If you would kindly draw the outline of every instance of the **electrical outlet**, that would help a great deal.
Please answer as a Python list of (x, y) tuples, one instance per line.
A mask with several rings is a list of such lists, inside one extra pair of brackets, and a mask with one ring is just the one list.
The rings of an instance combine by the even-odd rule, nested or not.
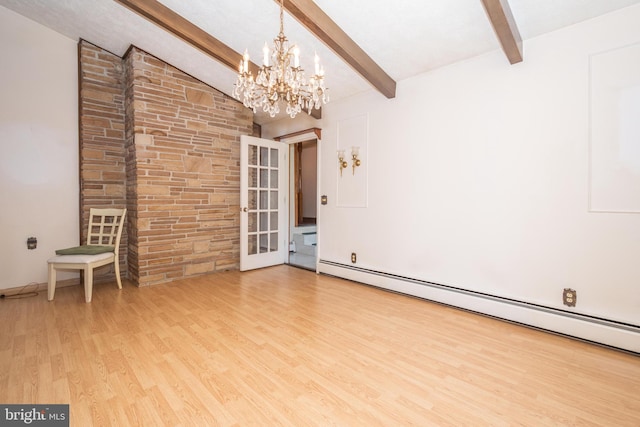
[(37, 247), (37, 238), (35, 237), (29, 237), (27, 240), (27, 248), (30, 250), (36, 249)]
[(357, 258), (356, 253), (352, 253), (351, 256), (351, 262), (355, 264), (357, 260)]
[(574, 307), (576, 306), (577, 298), (577, 292), (574, 290), (569, 288), (565, 288), (563, 291), (563, 304), (568, 306), (570, 307)]

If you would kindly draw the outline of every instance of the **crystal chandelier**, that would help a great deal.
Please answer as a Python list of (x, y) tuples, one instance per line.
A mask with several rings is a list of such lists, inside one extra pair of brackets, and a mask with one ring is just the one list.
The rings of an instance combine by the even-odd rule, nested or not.
[(233, 96), (256, 113), (256, 109), (261, 109), (272, 117), (280, 112), (280, 101), (286, 103), (286, 112), (292, 119), (298, 113), (305, 109), (309, 114), (313, 108), (317, 109), (329, 101), (328, 91), (324, 84), (324, 70), (321, 66), (317, 54), (314, 59), (315, 65), (314, 75), (307, 81), (303, 70), (299, 64), (299, 50), (297, 46), (290, 47), (283, 30), (283, 0), (280, 0), (280, 32), (274, 40), (274, 49), (270, 52), (266, 42), (263, 49), (263, 64), (259, 69), (256, 79), (248, 69), (249, 56), (246, 50), (239, 65), (239, 73), (234, 87)]

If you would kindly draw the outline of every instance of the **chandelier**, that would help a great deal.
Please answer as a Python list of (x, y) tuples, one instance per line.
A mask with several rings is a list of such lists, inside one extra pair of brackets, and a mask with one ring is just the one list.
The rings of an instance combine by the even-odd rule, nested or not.
[(328, 91), (324, 84), (324, 69), (320, 65), (318, 55), (314, 58), (315, 66), (314, 75), (307, 80), (303, 70), (299, 64), (299, 48), (295, 45), (290, 47), (283, 30), (283, 0), (280, 0), (280, 32), (274, 40), (274, 48), (271, 52), (265, 42), (263, 50), (263, 64), (260, 68), (255, 79), (248, 68), (249, 56), (246, 50), (240, 63), (239, 72), (232, 96), (242, 101), (245, 106), (252, 109), (255, 114), (259, 108), (273, 117), (280, 112), (280, 103), (284, 102), (286, 106), (286, 112), (292, 119), (298, 113), (305, 109), (309, 114), (313, 108), (317, 109), (329, 101)]

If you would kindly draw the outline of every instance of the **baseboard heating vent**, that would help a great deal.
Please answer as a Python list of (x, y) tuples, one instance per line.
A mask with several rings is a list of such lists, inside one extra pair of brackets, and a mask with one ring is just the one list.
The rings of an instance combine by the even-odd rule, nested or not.
[(640, 354), (640, 326), (550, 307), (441, 284), (321, 259), (318, 265), (319, 272), (405, 294), (422, 298), (509, 321), (568, 336)]

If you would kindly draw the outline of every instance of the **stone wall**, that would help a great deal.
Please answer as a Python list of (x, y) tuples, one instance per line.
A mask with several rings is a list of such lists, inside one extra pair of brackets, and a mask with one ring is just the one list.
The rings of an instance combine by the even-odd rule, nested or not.
[(87, 136), (81, 139), (81, 186), (83, 211), (96, 204), (126, 206), (128, 219), (127, 235), (121, 248), (127, 257), (129, 279), (142, 286), (171, 281), (180, 278), (239, 267), (239, 149), (240, 135), (254, 133), (253, 114), (240, 103), (142, 50), (132, 47), (122, 59), (81, 41), (80, 68), (92, 71), (82, 72), (80, 85), (87, 88), (81, 92), (81, 119)]
[[(90, 207), (109, 208), (125, 208), (127, 203), (126, 192), (125, 148), (123, 144), (125, 133), (124, 88), (123, 66), (121, 58), (81, 39), (78, 45), (79, 71), (79, 106), (80, 176), (81, 242), (86, 243)], [(121, 273), (127, 271), (127, 230), (122, 235), (120, 251)], [(113, 265), (110, 273), (102, 272), (95, 276), (97, 280), (114, 280)]]
[(132, 225), (137, 231), (138, 283), (144, 285), (159, 283), (194, 275), (239, 267), (239, 152), (240, 135), (253, 133), (253, 114), (238, 102), (143, 51), (133, 47), (128, 53), (129, 75), (132, 79), (126, 102), (131, 103), (135, 168), (129, 168), (128, 179), (135, 179), (135, 199), (137, 203), (135, 221)]

